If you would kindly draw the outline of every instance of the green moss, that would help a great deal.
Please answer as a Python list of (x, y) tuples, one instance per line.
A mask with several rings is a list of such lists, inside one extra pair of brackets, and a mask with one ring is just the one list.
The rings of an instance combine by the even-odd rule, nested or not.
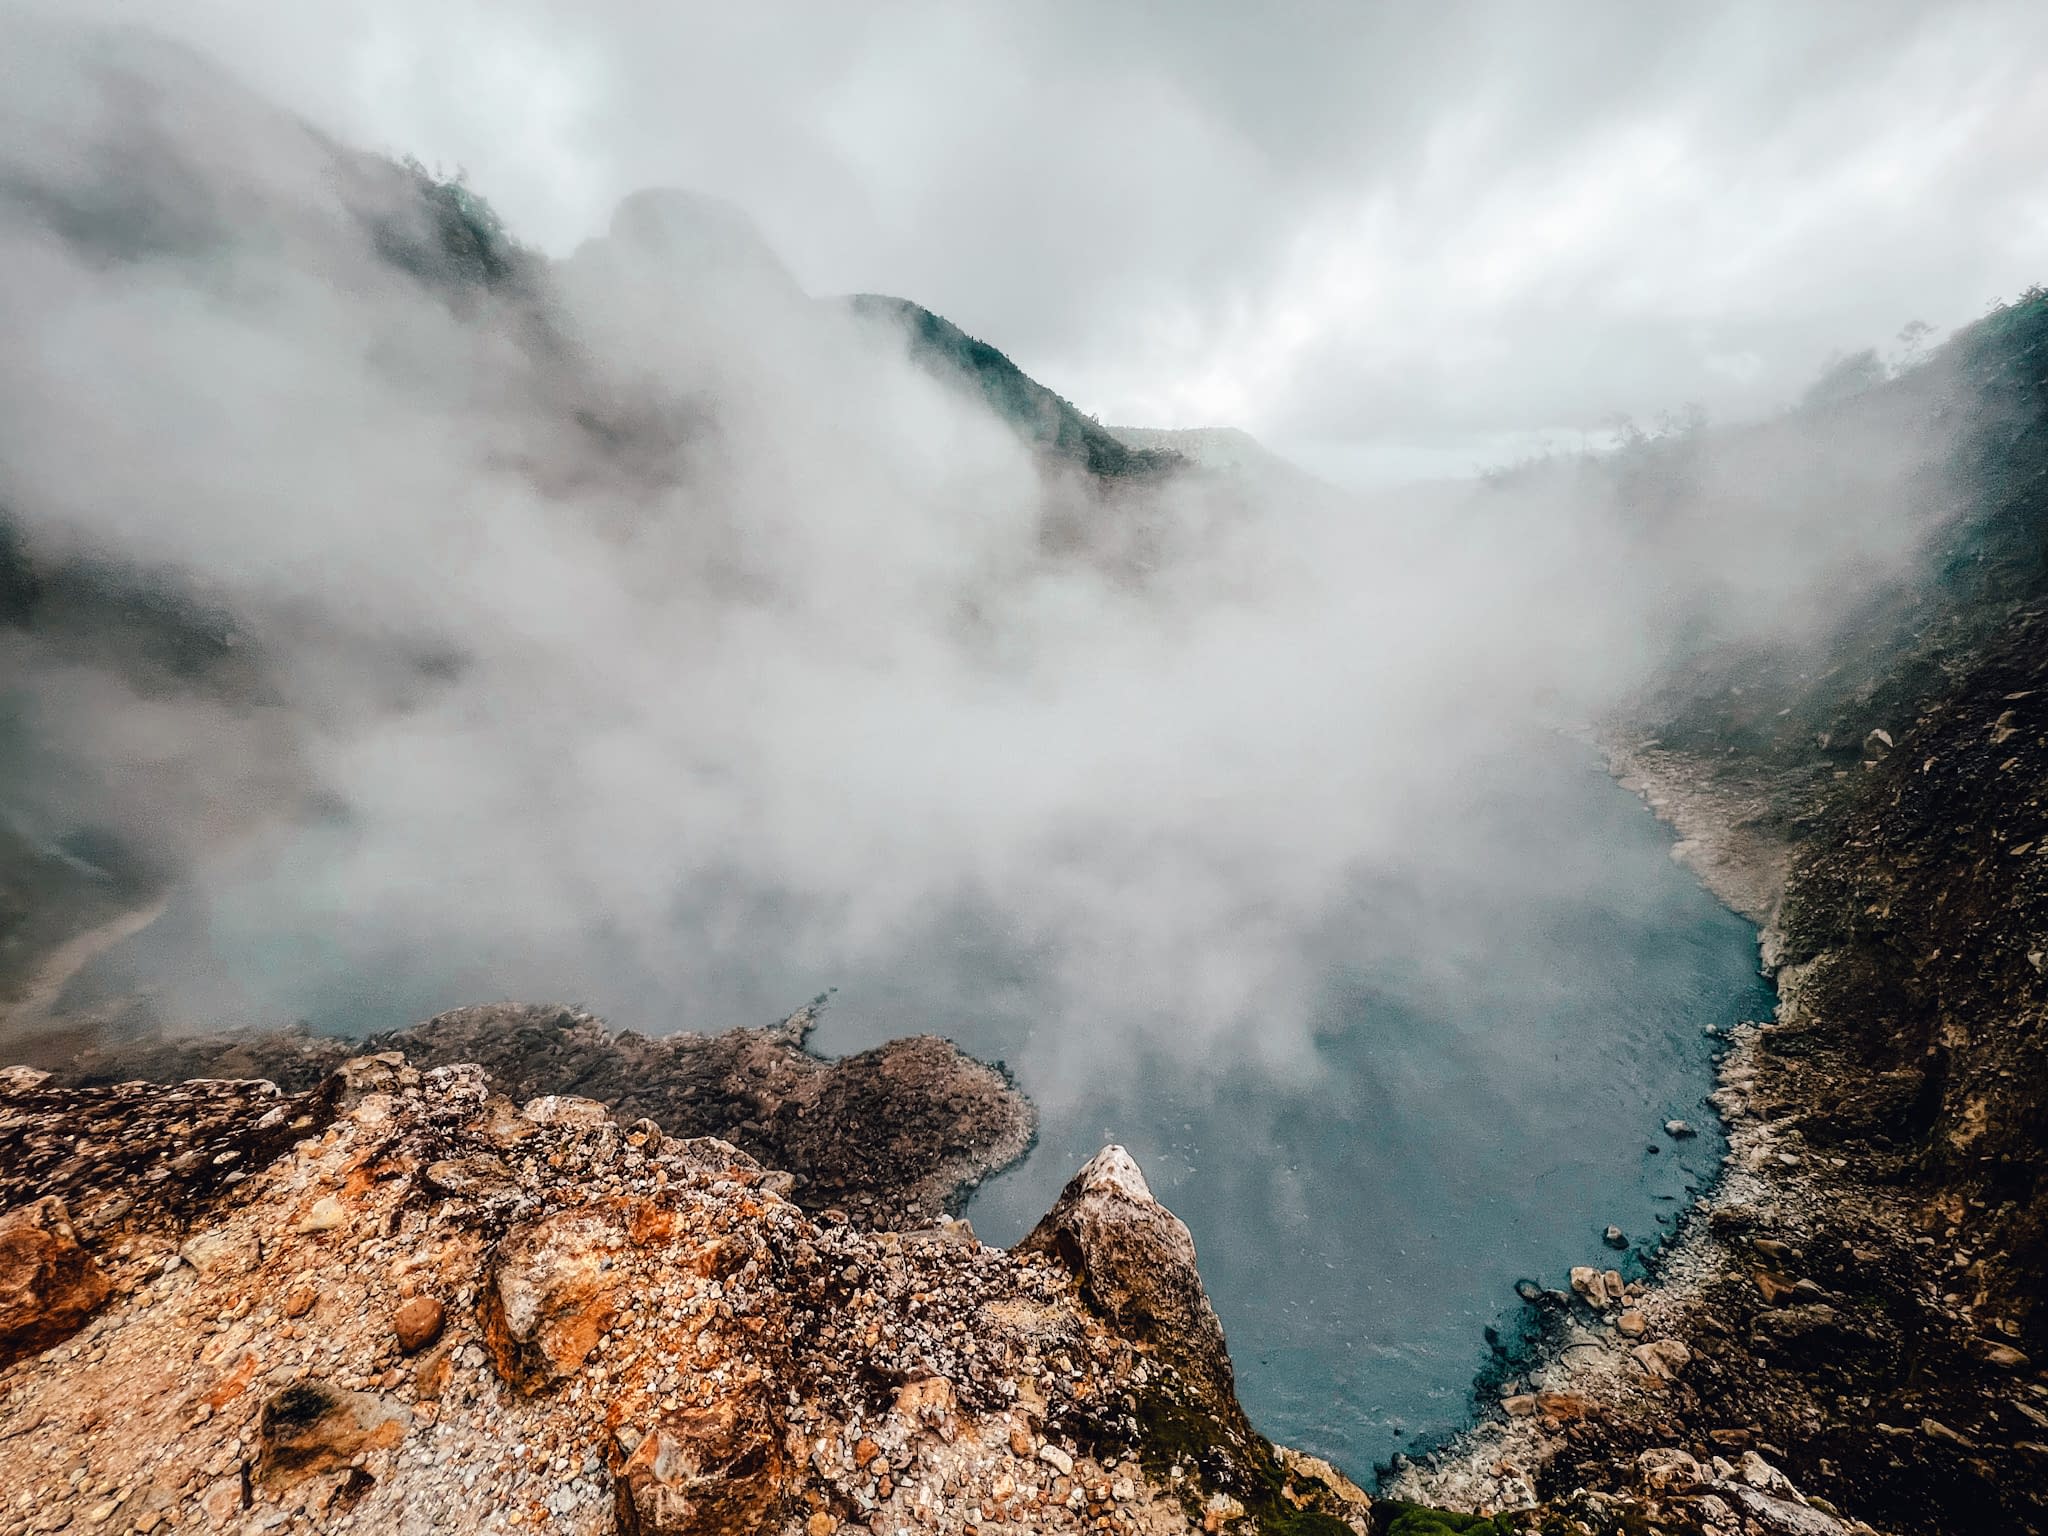
[(446, 179), (409, 156), (397, 164), (417, 202), (407, 215), (382, 219), (372, 228), (376, 245), (386, 260), (424, 281), (459, 291), (491, 288), (515, 276), (526, 257), (489, 203), (467, 185), (461, 173)]
[(1299, 1510), (1282, 1504), (1258, 1516), (1258, 1529), (1269, 1536), (1356, 1536), (1351, 1527), (1339, 1519), (1316, 1510)]
[(1192, 1475), (1180, 1484), (1188, 1513), (1199, 1525), (1205, 1489), (1219, 1488), (1241, 1501), (1253, 1528), (1267, 1536), (1355, 1536), (1351, 1526), (1321, 1509), (1296, 1507), (1282, 1492), (1291, 1482), (1298, 1496), (1335, 1498), (1319, 1482), (1291, 1474), (1264, 1439), (1251, 1434), (1247, 1439), (1221, 1432), (1216, 1418), (1169, 1390), (1146, 1393), (1137, 1404), (1138, 1436), (1134, 1448), (1150, 1477), (1169, 1487), (1176, 1465)]
[(1460, 1513), (1395, 1501), (1381, 1501), (1375, 1510), (1388, 1518), (1382, 1536), (1509, 1536), (1516, 1528), (1506, 1516), (1482, 1516)]

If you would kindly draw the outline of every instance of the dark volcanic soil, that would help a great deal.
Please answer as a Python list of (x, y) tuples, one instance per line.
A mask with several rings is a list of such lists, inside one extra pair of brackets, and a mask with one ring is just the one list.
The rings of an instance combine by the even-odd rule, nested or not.
[[(1405, 1492), (1464, 1506), (1543, 1502), (1529, 1520), (1569, 1519), (1592, 1531), (1658, 1529), (1832, 1530), (1813, 1505), (1775, 1525), (1728, 1491), (1743, 1452), (1761, 1453), (1812, 1498), (1888, 1532), (2048, 1531), (2048, 852), (2048, 296), (2037, 292), (1960, 334), (1935, 363), (1872, 394), (1959, 430), (1924, 486), (1935, 515), (1912, 571), (1867, 597), (1829, 637), (1800, 649), (1705, 652), (1634, 712), (1615, 767), (1681, 835), (1678, 851), (1725, 902), (1755, 919), (1781, 995), (1777, 1021), (1745, 1034), (1724, 1061), (1717, 1100), (1733, 1147), (1723, 1182), (1662, 1260), (1661, 1285), (1620, 1305), (1539, 1289), (1531, 1306), (1549, 1348), (1506, 1377), (1502, 1413), (1401, 1482)], [(1671, 1347), (1660, 1373), (1640, 1358), (1644, 1345)]]
[[(1765, 1197), (1719, 1202), (1706, 1217), (1729, 1262), (1701, 1285), (1684, 1332), (1696, 1358), (1662, 1407), (1609, 1418), (1550, 1468), (1549, 1488), (1598, 1481), (1629, 1452), (1670, 1441), (1667, 1420), (1707, 1443), (1772, 1442), (1801, 1486), (1897, 1531), (2048, 1530), (2048, 1309), (2041, 1304), (2048, 1277), (2048, 1074), (2042, 1018), (2048, 1011), (2048, 618), (2027, 611), (1976, 657), (1956, 687), (1906, 719), (1872, 724), (1894, 740), (1839, 780), (1831, 769), (1781, 783), (1775, 807), (1784, 825), (1807, 825), (1772, 929), (1784, 1006), (1748, 1057), (1755, 1075), (1726, 1106), (1767, 1131)], [(1722, 757), (1665, 757), (1663, 773), (1710, 785), (1726, 772)]]

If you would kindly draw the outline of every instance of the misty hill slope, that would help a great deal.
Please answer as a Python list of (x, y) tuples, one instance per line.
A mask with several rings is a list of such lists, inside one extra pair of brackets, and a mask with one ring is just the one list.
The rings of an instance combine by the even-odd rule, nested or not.
[[(1710, 647), (1664, 681), (1643, 710), (1663, 721), (1666, 746), (1729, 748), (1787, 768), (1853, 766), (1863, 758), (1866, 732), (1895, 725), (1971, 665), (1978, 648), (2048, 594), (2048, 531), (2042, 520), (2048, 492), (2048, 297), (2037, 292), (1966, 327), (1919, 367), (1847, 399), (1828, 401), (1703, 446), (1672, 445), (1624, 471), (1626, 492), (1654, 515), (1672, 483), (1696, 473), (1696, 455), (1772, 453), (1801, 437), (1849, 444), (1905, 440), (1926, 445), (1906, 480), (1922, 511), (1909, 532), (1914, 543), (1897, 569), (1837, 606), (1835, 619), (1797, 644)], [(1862, 509), (1849, 499), (1841, 516), (1853, 520)]]
[[(1854, 449), (1910, 443), (1908, 558), (1835, 601), (1830, 619), (1778, 644), (1701, 645), (1615, 729), (1616, 770), (1681, 834), (1678, 850), (1725, 899), (1756, 917), (1781, 997), (1776, 1020), (1743, 1034), (1723, 1062), (1714, 1104), (1731, 1131), (1730, 1165), (1714, 1195), (1663, 1262), (1666, 1285), (1640, 1303), (1628, 1332), (1610, 1308), (1565, 1296), (1542, 1301), (1554, 1340), (1586, 1327), (1593, 1344), (1552, 1358), (1522, 1381), (1531, 1417), (1503, 1415), (1405, 1484), (1413, 1493), (1470, 1504), (1502, 1498), (1501, 1466), (1536, 1467), (1535, 1489), (1550, 1500), (1702, 1485), (1714, 1459), (1761, 1447), (1805, 1490), (1888, 1531), (2048, 1530), (2048, 959), (2048, 297), (2037, 291), (1965, 329), (1920, 368), (1854, 396), (1815, 403), (1770, 424), (1642, 448), (1597, 471), (1625, 477), (1653, 531), (1726, 453), (1761, 454), (1805, 495), (1855, 488)], [(1635, 1360), (1644, 1333), (1680, 1348), (1648, 1391)], [(1568, 1437), (1544, 1432), (1558, 1404), (1577, 1422)], [(1841, 517), (1876, 515), (1853, 497), (1838, 502)]]
[(1191, 428), (1152, 428), (1118, 425), (1106, 429), (1131, 448), (1147, 452), (1176, 454), (1201, 469), (1304, 475), (1299, 468), (1261, 444), (1254, 436), (1238, 428), (1223, 426)]
[(0, 108), (0, 213), (15, 230), (38, 229), (76, 251), (118, 266), (157, 261), (221, 265), (224, 275), (238, 253), (261, 249), (338, 280), (356, 241), (366, 241), (394, 268), (446, 293), (515, 283), (534, 274), (542, 259), (513, 242), (488, 204), (460, 183), (437, 178), (421, 166), (350, 148), (247, 89), (213, 62), (170, 40), (137, 28), (62, 25), (27, 16), (10, 20), (7, 42), (27, 55), (38, 50), (54, 62), (45, 87), (71, 95), (70, 149), (57, 172), (47, 155), (50, 126), (32, 92)]
[(717, 280), (729, 274), (742, 274), (793, 295), (801, 290), (752, 218), (741, 208), (725, 200), (680, 189), (654, 187), (628, 195), (613, 213), (609, 238), (629, 242), (663, 260), (674, 280), (685, 285)]
[(1133, 446), (1083, 414), (1069, 402), (1030, 377), (996, 347), (972, 337), (942, 317), (909, 300), (876, 294), (859, 294), (845, 301), (854, 313), (901, 329), (913, 357), (939, 376), (979, 394), (997, 415), (1047, 452), (1079, 464), (1092, 474), (1108, 478), (1151, 476), (1169, 472), (1183, 461), (1175, 451)]

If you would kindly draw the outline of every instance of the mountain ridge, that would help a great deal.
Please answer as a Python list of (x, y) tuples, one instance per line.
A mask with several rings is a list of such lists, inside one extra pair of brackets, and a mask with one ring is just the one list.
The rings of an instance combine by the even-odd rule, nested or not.
[(965, 387), (1026, 440), (1051, 455), (1074, 461), (1092, 474), (1107, 479), (1160, 476), (1184, 465), (1180, 454), (1132, 445), (1032, 378), (993, 345), (971, 336), (948, 320), (912, 300), (864, 292), (844, 301), (856, 315), (893, 325), (908, 338), (910, 354), (937, 376)]

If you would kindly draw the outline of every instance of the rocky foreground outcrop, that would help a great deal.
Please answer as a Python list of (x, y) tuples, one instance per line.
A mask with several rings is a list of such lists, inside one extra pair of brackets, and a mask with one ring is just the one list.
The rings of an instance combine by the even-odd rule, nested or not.
[(651, 1037), (613, 1030), (583, 1010), (558, 1004), (495, 1003), (452, 1010), (416, 1025), (354, 1042), (292, 1029), (151, 1038), (91, 1049), (54, 1065), (58, 1082), (80, 1087), (141, 1079), (167, 1084), (201, 1078), (268, 1079), (289, 1092), (307, 1092), (356, 1053), (397, 1052), (416, 1068), (477, 1063), (501, 1093), (520, 1101), (545, 1094), (570, 1094), (599, 1101), (625, 1120), (649, 1118), (670, 1136), (718, 1136), (792, 1178), (791, 1197), (807, 1210), (842, 1209), (858, 1225), (897, 1229), (924, 1224), (957, 1209), (980, 1180), (1023, 1156), (1035, 1131), (1035, 1111), (1004, 1074), (936, 1036), (912, 1036), (832, 1062), (804, 1049), (819, 1012), (808, 1006), (773, 1027)]
[(646, 1117), (624, 1124), (596, 1100), (548, 1094), (517, 1104), (472, 1063), (420, 1070), (392, 1052), (351, 1060), (300, 1093), (248, 1081), (72, 1087), (20, 1068), (0, 1080), (0, 1532), (329, 1531), (440, 1533), (529, 1530), (656, 1536), (741, 1532), (1369, 1530), (1368, 1500), (1330, 1467), (1270, 1446), (1245, 1424), (1185, 1226), (1158, 1205), (1121, 1148), (1084, 1167), (1036, 1233), (1014, 1253), (985, 1247), (959, 1222), (902, 1232), (861, 1230), (835, 1211), (813, 1218), (790, 1200), (792, 1180), (722, 1140), (669, 1136)]

